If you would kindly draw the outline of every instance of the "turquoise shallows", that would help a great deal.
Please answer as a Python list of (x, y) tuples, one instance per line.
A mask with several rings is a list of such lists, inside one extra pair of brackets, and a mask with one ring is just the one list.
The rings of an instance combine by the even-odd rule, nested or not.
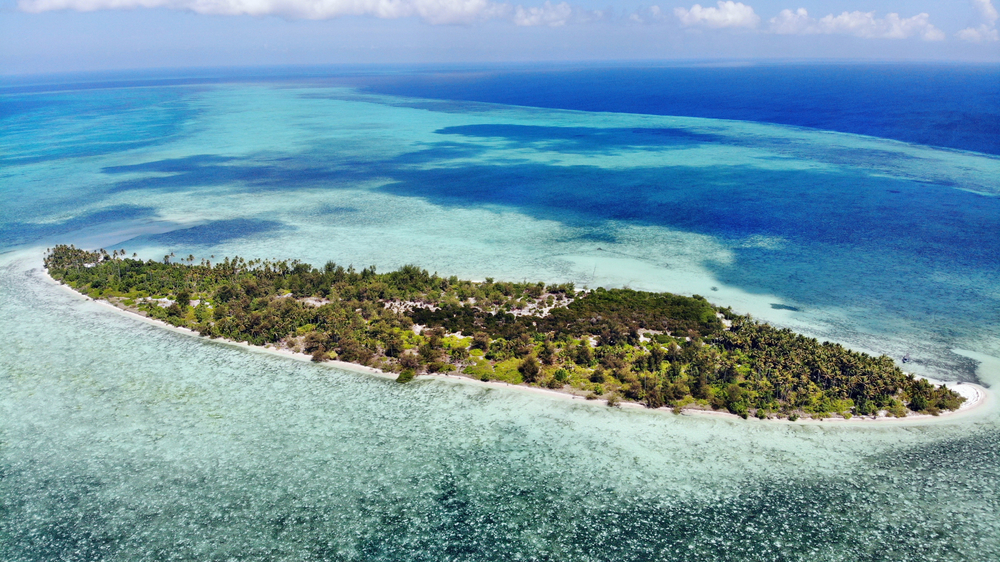
[(0, 558), (7, 560), (497, 560), (986, 560), (1000, 555), (996, 508), (1000, 436), (993, 408), (935, 423), (810, 425), (679, 416), (661, 412), (615, 410), (518, 391), (436, 380), (407, 385), (185, 336), (139, 322), (53, 286), (38, 271), (43, 247), (59, 242), (119, 248), (158, 260), (165, 255), (276, 257), (390, 268), (409, 263), (459, 277), (530, 279), (691, 293), (797, 330), (868, 351), (913, 359), (905, 368), (946, 379), (970, 378), (976, 362), (951, 352), (954, 347), (999, 357), (1000, 160), (995, 157), (838, 133), (736, 121), (565, 111), (367, 95), (348, 88), (282, 82), (116, 88), (5, 95), (0, 147), (0, 363)]

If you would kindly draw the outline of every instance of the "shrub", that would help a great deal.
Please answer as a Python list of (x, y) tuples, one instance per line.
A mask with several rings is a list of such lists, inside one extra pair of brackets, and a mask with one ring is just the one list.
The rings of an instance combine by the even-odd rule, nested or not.
[(437, 362), (441, 354), (441, 351), (433, 346), (430, 342), (420, 347), (418, 351), (421, 362), (428, 363)]
[(488, 381), (494, 373), (493, 365), (489, 362), (484, 360), (480, 360), (466, 367), (463, 371), (463, 373), (470, 375), (483, 381)]
[(314, 331), (307, 333), (303, 339), (302, 347), (305, 353), (312, 353), (318, 350), (324, 349), (328, 341), (326, 334)]
[(552, 365), (555, 363), (556, 357), (555, 347), (549, 342), (545, 342), (541, 351), (540, 356), (543, 362), (547, 365)]
[(494, 364), (494, 378), (498, 380), (512, 384), (518, 384), (525, 382), (523, 376), (519, 371), (521, 361), (513, 358)]
[(525, 382), (536, 382), (540, 369), (537, 360), (532, 356), (527, 356), (520, 364), (517, 369)]
[(389, 357), (399, 357), (405, 350), (405, 345), (402, 338), (397, 333), (393, 333), (386, 338), (385, 347), (385, 354)]
[(907, 416), (907, 409), (903, 405), (903, 404), (896, 400), (893, 400), (889, 407), (887, 409), (888, 414), (895, 417), (902, 418)]
[(476, 332), (473, 336), (473, 340), (471, 346), (473, 349), (477, 349), (485, 351), (489, 350), (490, 342), (491, 340), (489, 336), (486, 332)]
[(435, 361), (427, 365), (427, 371), (430, 373), (445, 372), (449, 371), (451, 366), (447, 363), (439, 361)]
[(413, 354), (407, 353), (401, 356), (399, 360), (401, 366), (405, 369), (409, 369), (414, 370), (420, 366), (420, 362), (417, 356)]
[(396, 382), (401, 383), (406, 383), (411, 381), (415, 378), (416, 374), (414, 369), (408, 368), (400, 372), (396, 379)]
[(211, 311), (202, 301), (194, 310), (195, 316), (198, 321), (203, 323), (209, 320), (211, 316)]

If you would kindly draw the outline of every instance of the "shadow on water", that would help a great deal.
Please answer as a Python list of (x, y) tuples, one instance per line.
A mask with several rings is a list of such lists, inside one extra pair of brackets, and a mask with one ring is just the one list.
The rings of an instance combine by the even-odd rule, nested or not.
[(691, 148), (708, 144), (752, 148), (772, 147), (781, 149), (783, 155), (770, 157), (776, 160), (788, 160), (787, 149), (808, 150), (813, 157), (828, 164), (854, 166), (868, 166), (903, 165), (921, 160), (920, 157), (898, 151), (880, 150), (868, 148), (862, 151), (848, 148), (830, 147), (820, 148), (796, 138), (727, 135), (697, 132), (683, 128), (647, 127), (614, 128), (546, 126), (499, 124), (478, 124), (442, 128), (434, 132), (444, 135), (458, 135), (469, 138), (502, 139), (513, 145), (529, 149), (540, 149), (570, 154), (616, 154), (624, 149), (641, 150), (661, 150), (673, 148)]
[(238, 239), (242, 239), (289, 229), (290, 227), (279, 221), (256, 219), (231, 219), (212, 221), (202, 225), (159, 234), (143, 235), (123, 242), (119, 245), (156, 246), (209, 247)]
[(502, 138), (518, 144), (529, 144), (542, 143), (549, 149), (567, 152), (587, 152), (615, 150), (624, 147), (644, 147), (660, 149), (671, 147), (690, 147), (697, 144), (718, 143), (732, 143), (732, 138), (726, 136), (700, 133), (678, 128), (611, 128), (538, 126), (499, 124), (483, 124), (447, 127), (434, 131), (439, 134), (483, 138)]
[[(980, 266), (1000, 251), (1000, 242), (983, 238), (982, 233), (1000, 228), (1000, 200), (939, 186), (915, 186), (912, 182), (857, 173), (804, 170), (765, 170), (745, 166), (606, 169), (590, 166), (552, 166), (528, 163), (496, 166), (486, 165), (421, 169), (396, 169), (390, 174), (396, 181), (378, 189), (395, 195), (420, 197), (439, 205), (472, 207), (483, 204), (504, 206), (533, 217), (562, 222), (570, 226), (593, 226), (609, 220), (672, 228), (734, 240), (757, 235), (778, 237), (803, 243), (816, 243), (863, 248), (867, 251), (906, 254), (970, 266)], [(963, 224), (977, 228), (955, 228)]]
[(105, 174), (124, 174), (157, 172), (183, 174), (188, 173), (193, 169), (198, 169), (202, 167), (234, 161), (236, 157), (226, 157), (214, 155), (195, 155), (182, 158), (160, 160), (137, 164), (104, 167), (100, 171)]
[(156, 209), (150, 207), (130, 205), (117, 205), (82, 214), (62, 221), (39, 223), (28, 223), (20, 222), (0, 223), (0, 240), (3, 246), (14, 246), (28, 243), (98, 225), (132, 220), (153, 218), (157, 214)]
[[(1000, 308), (996, 294), (980, 289), (1000, 279), (995, 257), (1000, 254), (1000, 239), (983, 233), (1000, 232), (1000, 200), (936, 183), (918, 182), (846, 166), (797, 169), (735, 165), (605, 168), (594, 165), (563, 166), (499, 157), (488, 161), (493, 147), (461, 142), (461, 137), (504, 138), (520, 147), (549, 143), (567, 150), (600, 152), (621, 145), (711, 142), (697, 135), (616, 129), (604, 134), (585, 127), (570, 128), (480, 125), (441, 129), (445, 142), (420, 144), (419, 149), (382, 159), (368, 157), (349, 141), (332, 141), (320, 149), (292, 156), (259, 154), (247, 159), (206, 154), (103, 169), (109, 179), (129, 174), (106, 187), (106, 192), (212, 192), (293, 194), (301, 190), (355, 189), (379, 179), (378, 193), (421, 199), (443, 208), (502, 209), (571, 227), (580, 241), (605, 246), (615, 243), (623, 225), (650, 226), (714, 237), (730, 253), (731, 261), (702, 263), (720, 283), (751, 293), (773, 295), (777, 303), (807, 310), (852, 307), (867, 311), (868, 316), (901, 319), (934, 333), (942, 350), (958, 337), (974, 333), (983, 310)], [(240, 219), (137, 242), (160, 245), (205, 245), (272, 233), (284, 227), (273, 217)], [(328, 210), (320, 206), (307, 215), (342, 214), (351, 210), (335, 206)]]
[[(298, 166), (304, 160), (246, 160), (210, 155), (198, 155), (179, 159), (172, 159), (103, 169), (104, 173), (113, 174), (170, 173), (165, 176), (161, 175), (135, 178), (116, 182), (106, 189), (107, 194), (132, 191), (157, 190), (167, 192), (181, 192), (207, 188), (231, 187), (243, 192), (283, 190), (295, 190), (320, 186), (328, 187), (331, 182), (343, 182), (349, 179), (363, 180), (371, 178), (374, 166), (369, 162), (353, 162), (335, 158), (331, 161), (311, 162)], [(333, 165), (339, 161), (340, 166)]]
[[(391, 181), (375, 189), (395, 196), (420, 198), (441, 207), (504, 208), (538, 219), (553, 221), (594, 233), (596, 241), (614, 242), (613, 223), (661, 227), (711, 236), (728, 245), (736, 259), (730, 264), (707, 264), (723, 283), (753, 292), (769, 293), (808, 305), (839, 305), (847, 293), (858, 293), (860, 285), (885, 286), (894, 272), (892, 284), (928, 298), (954, 290), (946, 280), (935, 278), (937, 272), (997, 275), (995, 257), (1000, 254), (1000, 239), (982, 234), (1000, 231), (1000, 199), (938, 185), (925, 184), (846, 169), (777, 170), (750, 166), (682, 166), (609, 169), (593, 166), (559, 166), (528, 162), (466, 163), (454, 159), (479, 155), (485, 149), (448, 142), (380, 161), (364, 161), (329, 150), (292, 158), (242, 160), (205, 155), (104, 169), (109, 174), (152, 172), (172, 175), (131, 178), (111, 185), (110, 192), (138, 190), (187, 191), (225, 186), (241, 192), (293, 192), (304, 189), (356, 189), (356, 182), (382, 177)], [(556, 131), (546, 127), (453, 128), (453, 134), (499, 134), (518, 139), (549, 139), (578, 146), (595, 141), (574, 139), (585, 128)], [(895, 290), (878, 298), (910, 302), (913, 297)], [(777, 240), (777, 246), (746, 243), (756, 236)], [(633, 132), (613, 132), (610, 141), (619, 142), (619, 134), (634, 138)], [(670, 133), (664, 136), (672, 143), (676, 135)]]

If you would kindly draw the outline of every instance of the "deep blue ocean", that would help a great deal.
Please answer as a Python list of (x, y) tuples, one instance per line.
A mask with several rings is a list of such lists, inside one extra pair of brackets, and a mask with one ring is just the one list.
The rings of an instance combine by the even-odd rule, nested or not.
[(155, 260), (165, 256), (288, 258), (390, 269), (407, 263), (466, 278), (530, 279), (694, 294), (803, 333), (907, 362), (904, 369), (948, 381), (1000, 381), (1000, 66), (891, 64), (653, 65), (566, 65), (208, 69), (0, 78), (0, 560), (498, 560), (955, 561), (1000, 559), (1000, 413), (995, 403), (945, 419), (894, 423), (760, 422), (605, 407), (501, 388), (423, 378), (409, 385), (175, 333), (108, 310), (48, 283), (39, 267), (45, 247), (58, 243), (124, 249)]
[(1000, 155), (1000, 67), (994, 65), (936, 64), (787, 64), (779, 65), (703, 65), (681, 66), (532, 68), (453, 71), (438, 69), (401, 76), (380, 77), (367, 87), (368, 91), (395, 95), (589, 111), (688, 116), (785, 124)]

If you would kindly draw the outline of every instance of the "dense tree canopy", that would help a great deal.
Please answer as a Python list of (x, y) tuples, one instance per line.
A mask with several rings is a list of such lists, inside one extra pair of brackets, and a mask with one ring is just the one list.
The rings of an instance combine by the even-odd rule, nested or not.
[(92, 252), (59, 245), (47, 254), (44, 262), (51, 276), (79, 291), (211, 337), (282, 347), (309, 354), (317, 361), (338, 359), (401, 373), (401, 382), (420, 372), (458, 372), (481, 379), (542, 386), (609, 398), (615, 404), (619, 397), (647, 405), (723, 409), (744, 416), (772, 417), (876, 415), (881, 410), (900, 417), (910, 410), (935, 414), (958, 408), (964, 399), (949, 389), (903, 373), (888, 356), (874, 357), (793, 333), (713, 305), (703, 298), (620, 289), (577, 291), (572, 284), (477, 282), (441, 277), (412, 265), (384, 274), (371, 267), (359, 271), (329, 262), (320, 270), (302, 262), (231, 259), (195, 263), (192, 255), (173, 264), (169, 255), (160, 262), (126, 257), (125, 250)]

